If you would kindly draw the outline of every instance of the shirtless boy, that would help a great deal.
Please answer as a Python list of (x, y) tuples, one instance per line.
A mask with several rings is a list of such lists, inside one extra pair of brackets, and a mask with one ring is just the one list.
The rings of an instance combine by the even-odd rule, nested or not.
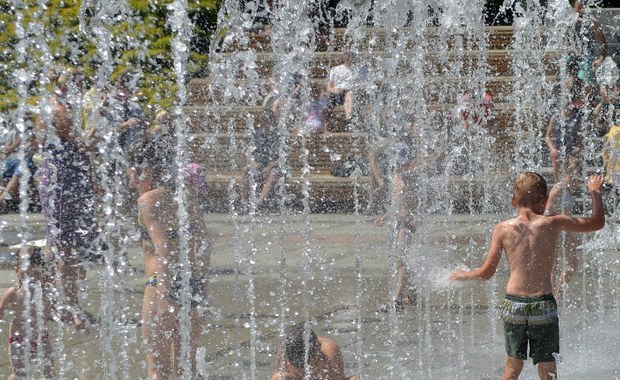
[(547, 199), (547, 185), (543, 177), (533, 172), (525, 172), (518, 176), (513, 186), (512, 206), (517, 209), (518, 214), (516, 218), (501, 222), (495, 227), (487, 258), (481, 267), (468, 271), (461, 270), (453, 272), (449, 278), (454, 281), (473, 280), (488, 280), (494, 275), (500, 260), (502, 251), (506, 252), (510, 270), (510, 274), (506, 289), (506, 296), (500, 307), (505, 329), (505, 340), (507, 356), (502, 380), (518, 379), (527, 357), (528, 343), (533, 363), (537, 366), (540, 379), (558, 379), (554, 353), (559, 353), (559, 331), (557, 307), (553, 294), (554, 288), (552, 278), (556, 252), (556, 242), (561, 231), (578, 232), (589, 232), (601, 229), (606, 224), (602, 205), (601, 192), (603, 177), (594, 175), (587, 182), (592, 201), (592, 213), (590, 217), (573, 217), (566, 215), (544, 216)]
[[(357, 377), (345, 377), (344, 372), (344, 366), (342, 353), (338, 345), (334, 340), (324, 337), (318, 337), (312, 330), (308, 331), (309, 336), (305, 337), (303, 324), (299, 324), (288, 328), (285, 332), (285, 337), (284, 348), (279, 350), (276, 355), (276, 373), (272, 375), (271, 380), (301, 380), (305, 379), (316, 380), (357, 380)], [(307, 366), (305, 365), (306, 349), (306, 340), (308, 343), (308, 359)], [(306, 368), (311, 372), (310, 376), (306, 377)]]

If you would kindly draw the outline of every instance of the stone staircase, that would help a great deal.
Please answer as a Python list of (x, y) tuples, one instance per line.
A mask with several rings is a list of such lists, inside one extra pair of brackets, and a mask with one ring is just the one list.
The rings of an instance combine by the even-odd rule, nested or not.
[[(479, 85), (494, 95), (499, 131), (495, 136), (492, 150), (498, 159), (492, 171), (477, 179), (461, 175), (448, 175), (447, 183), (452, 197), (472, 197), (472, 186), (481, 200), (480, 190), (491, 178), (501, 189), (510, 178), (515, 142), (524, 132), (540, 135), (541, 131), (528, 132), (526, 125), (515, 128), (514, 105), (509, 102), (513, 86), (524, 79), (515, 75), (512, 64), (515, 53), (511, 48), (514, 31), (512, 27), (485, 27), (483, 40), (461, 33), (447, 34), (439, 29), (428, 28), (422, 37), (414, 31), (403, 28), (389, 31), (370, 27), (363, 30), (363, 37), (356, 41), (356, 60), (380, 74), (373, 78), (374, 94), (391, 93), (409, 78), (393, 76), (385, 72), (385, 61), (397, 54), (403, 55), (393, 69), (392, 73), (410, 73), (418, 70), (418, 78), (424, 77), (424, 88), (418, 90), (423, 96), (426, 109), (441, 129), (455, 107), (459, 91)], [(188, 84), (189, 95), (185, 111), (189, 118), (191, 158), (205, 165), (213, 194), (213, 204), (225, 212), (238, 205), (238, 193), (242, 170), (248, 161), (251, 138), (250, 130), (262, 109), (261, 102), (268, 90), (271, 74), (282, 53), (274, 54), (269, 35), (248, 34), (222, 48), (211, 60), (220, 63), (233, 62), (225, 75), (229, 80), (226, 85), (214, 76), (192, 79)], [(289, 137), (289, 147), (285, 161), (289, 167), (285, 190), (296, 205), (306, 198), (314, 212), (351, 211), (356, 201), (362, 208), (367, 199), (369, 180), (368, 176), (336, 177), (331, 174), (334, 163), (347, 157), (366, 157), (369, 135), (359, 126), (365, 122), (364, 115), (371, 113), (375, 104), (358, 107), (353, 123), (345, 124), (342, 106), (335, 108), (328, 123), (329, 134)], [(334, 29), (328, 43), (320, 44), (306, 59), (304, 84), (312, 97), (324, 88), (329, 69), (341, 62), (347, 41), (346, 29)], [(558, 52), (543, 52), (544, 79), (551, 83), (556, 79)], [(250, 68), (235, 64), (243, 53), (252, 57)], [(442, 46), (438, 49), (423, 48), (423, 53), (418, 53), (420, 40), (427, 46)], [(406, 83), (403, 88), (415, 88), (415, 83)], [(408, 107), (411, 103), (401, 103), (399, 107)], [(540, 139), (538, 148), (544, 146), (544, 140)], [(468, 201), (464, 199), (459, 203), (464, 206)], [(484, 76), (478, 75), (482, 67)]]

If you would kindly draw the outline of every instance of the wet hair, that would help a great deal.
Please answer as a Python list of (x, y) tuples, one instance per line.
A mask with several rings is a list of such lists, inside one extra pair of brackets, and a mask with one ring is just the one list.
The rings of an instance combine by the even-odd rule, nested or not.
[(185, 167), (184, 174), (186, 183), (192, 188), (198, 191), (206, 192), (209, 187), (206, 179), (204, 175), (204, 171), (202, 165), (195, 163), (188, 163)]
[(163, 186), (170, 190), (174, 190), (176, 183), (174, 173), (175, 172), (172, 160), (173, 156), (169, 149), (165, 149), (164, 145), (161, 140), (156, 134), (149, 133), (146, 138), (131, 145), (126, 155), (126, 159), (129, 166), (143, 173), (147, 166), (152, 170), (153, 176), (153, 182), (155, 186)]
[(572, 8), (573, 7), (577, 4), (581, 5), (582, 7), (586, 7), (590, 5), (589, 2), (590, 4), (589, 0), (568, 0), (568, 1)]
[(353, 53), (350, 49), (349, 51), (348, 49), (344, 51), (343, 56), (343, 63), (348, 61), (349, 65), (350, 64), (354, 62), (356, 58), (355, 53)]
[(513, 196), (519, 206), (532, 206), (538, 203), (547, 196), (547, 184), (544, 178), (540, 174), (532, 172), (524, 172), (517, 177), (513, 186)]
[(171, 117), (169, 112), (164, 110), (158, 111), (155, 117), (155, 121), (156, 125), (166, 124), (170, 124), (171, 122)]
[(30, 245), (25, 248), (18, 250), (14, 253), (15, 259), (15, 266), (18, 270), (21, 266), (22, 259), (28, 260), (29, 267), (34, 268), (43, 268), (45, 265), (45, 261), (43, 255), (42, 249), (37, 246), (30, 246)]
[(72, 81), (81, 79), (79, 71), (75, 68), (71, 67), (68, 67), (63, 70), (58, 77), (57, 80), (58, 85), (66, 85), (66, 86), (70, 85)]
[[(285, 333), (284, 350), (286, 358), (290, 364), (297, 368), (303, 368), (305, 363), (306, 345), (306, 341), (304, 331), (305, 331), (303, 323), (286, 328)], [(320, 346), (317, 335), (310, 329), (308, 332), (308, 362), (315, 358), (319, 351)]]

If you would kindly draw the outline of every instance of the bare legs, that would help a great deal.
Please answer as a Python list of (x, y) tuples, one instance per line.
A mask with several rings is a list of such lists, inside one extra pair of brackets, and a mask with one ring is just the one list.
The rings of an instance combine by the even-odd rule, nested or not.
[[(396, 312), (402, 312), (405, 305), (414, 305), (416, 302), (415, 290), (412, 289), (409, 279), (409, 272), (405, 260), (405, 251), (410, 244), (413, 232), (410, 229), (401, 227), (398, 231), (396, 246), (396, 272), (396, 293), (393, 301), (393, 305), (381, 305), (378, 312), (388, 312), (392, 306)], [(386, 215), (379, 218), (375, 221), (375, 224), (380, 226), (384, 223)]]
[[(507, 355), (505, 369), (501, 380), (517, 380), (524, 366), (524, 361), (520, 359), (513, 358)], [(552, 362), (538, 362), (537, 367), (540, 380), (557, 380), (557, 373), (556, 362)]]
[(88, 334), (88, 326), (86, 316), (81, 308), (79, 304), (77, 281), (84, 278), (85, 272), (81, 265), (73, 249), (69, 247), (57, 247), (57, 252), (60, 256), (58, 262), (58, 268), (60, 276), (60, 282), (63, 294), (63, 306), (66, 306), (66, 311), (70, 314), (74, 324), (78, 330), (83, 330)]
[(159, 379), (165, 379), (171, 365), (166, 359), (171, 355), (164, 355), (164, 341), (159, 339), (159, 331), (157, 317), (157, 292), (155, 286), (146, 285), (143, 302), (142, 317), (142, 334), (146, 344), (147, 356), (147, 367), (148, 379), (152, 380)]
[(377, 153), (374, 151), (370, 151), (368, 154), (368, 167), (370, 175), (370, 182), (369, 197), (367, 209), (366, 214), (372, 214), (382, 208), (377, 200), (379, 193), (383, 192), (385, 185), (384, 176), (382, 172), (381, 167)]
[(346, 121), (350, 121), (352, 117), (353, 100), (353, 96), (352, 91), (349, 90), (344, 93), (344, 105), (343, 103), (344, 109), (344, 113), (345, 119)]
[[(197, 310), (191, 310), (190, 313), (191, 324), (190, 337), (189, 357), (191, 373), (190, 375), (192, 379), (204, 379), (197, 371), (197, 363), (196, 356), (198, 345), (198, 338), (201, 333), (202, 322), (206, 323), (197, 314)], [(181, 348), (182, 346), (180, 333), (177, 333), (174, 345), (174, 351), (175, 353), (174, 358), (176, 358), (175, 363), (177, 378), (181, 379), (184, 378), (188, 378), (188, 376), (184, 376), (183, 370), (183, 366), (179, 364), (182, 355)]]
[(400, 228), (398, 232), (397, 251), (399, 255), (396, 264), (397, 268), (396, 289), (396, 302), (400, 301), (402, 303), (409, 304), (413, 301), (406, 299), (406, 294), (410, 287), (408, 276), (409, 274), (404, 259), (405, 255), (405, 251), (411, 240), (411, 232), (405, 228)]
[(579, 262), (577, 256), (577, 247), (580, 243), (579, 237), (574, 234), (566, 233), (565, 237), (561, 241), (563, 254), (565, 259), (562, 270), (555, 286), (555, 293), (558, 302), (564, 302), (564, 287), (571, 281), (573, 276), (577, 269)]
[[(38, 358), (41, 362), (45, 379), (51, 379), (55, 378), (54, 363), (53, 364), (52, 348), (46, 333), (40, 340), (42, 347), (37, 347), (33, 342), (37, 342), (36, 335), (30, 339), (25, 339), (21, 342), (12, 342), (9, 346), (9, 355), (13, 373), (8, 378), (8, 380), (23, 379), (28, 377), (28, 373), (26, 373), (26, 358), (32, 357), (37, 358), (38, 354), (42, 354), (43, 358)], [(27, 350), (31, 351), (28, 354)]]
[[(261, 205), (270, 194), (274, 187), (277, 179), (277, 172), (276, 163), (271, 163), (265, 167), (261, 168), (258, 163), (254, 162), (244, 169), (244, 176), (240, 185), (240, 200), (243, 208), (247, 205), (248, 197), (248, 191), (254, 191), (250, 187), (250, 176), (252, 176), (254, 171), (259, 171), (256, 175), (257, 184), (256, 185), (260, 187), (260, 192), (257, 201), (257, 206)], [(262, 184), (257, 182), (262, 181)]]
[(191, 375), (186, 377), (183, 371), (183, 366), (179, 364), (182, 343), (179, 330), (178, 307), (174, 307), (173, 312), (169, 307), (158, 312), (157, 291), (156, 286), (146, 286), (142, 314), (142, 334), (145, 340), (147, 353), (147, 371), (149, 380), (158, 380), (167, 379), (176, 372), (177, 378), (202, 379), (197, 373), (196, 353), (198, 346), (198, 338), (201, 332), (201, 319), (197, 314), (196, 310), (190, 310), (191, 323), (189, 360), (190, 358)]
[(557, 373), (556, 362), (541, 362), (537, 364), (537, 365), (539, 377), (541, 380), (556, 380), (557, 378)]
[(267, 197), (270, 193), (274, 186), (276, 182), (276, 178), (277, 178), (275, 173), (273, 169), (268, 173), (266, 181), (263, 184), (258, 200), (259, 205), (263, 203), (263, 202)]
[(501, 380), (517, 380), (523, 368), (524, 364), (523, 360), (518, 359), (507, 356), (506, 361), (504, 372)]

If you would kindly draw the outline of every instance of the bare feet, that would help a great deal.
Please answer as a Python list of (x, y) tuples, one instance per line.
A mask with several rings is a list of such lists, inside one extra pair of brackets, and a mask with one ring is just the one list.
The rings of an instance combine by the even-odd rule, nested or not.
[(385, 221), (387, 218), (387, 214), (383, 214), (385, 215), (380, 216), (375, 219), (374, 218), (373, 224), (378, 227), (380, 227), (384, 225)]
[(417, 291), (412, 291), (410, 295), (407, 296), (402, 299), (395, 300), (392, 305), (384, 304), (380, 305), (377, 312), (382, 313), (388, 313), (392, 308), (396, 313), (400, 313), (404, 311), (405, 306), (413, 306), (417, 305)]
[(397, 313), (402, 313), (404, 310), (403, 300), (395, 300), (392, 305), (386, 304), (384, 304), (380, 305), (377, 311), (379, 313), (387, 313), (391, 311), (389, 310), (393, 310)]
[(81, 332), (85, 335), (88, 335), (90, 332), (90, 323), (88, 320), (85, 315), (82, 317), (74, 317), (73, 319), (73, 323), (76, 329), (76, 330)]

